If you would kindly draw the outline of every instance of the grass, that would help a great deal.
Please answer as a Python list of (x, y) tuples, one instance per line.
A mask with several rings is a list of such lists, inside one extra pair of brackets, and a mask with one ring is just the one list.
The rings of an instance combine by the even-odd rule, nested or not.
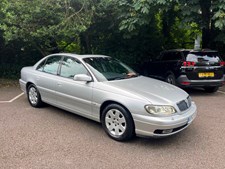
[(12, 87), (13, 86), (14, 87), (18, 87), (19, 85), (19, 84), (18, 80), (12, 79), (0, 78), (0, 88), (8, 87)]

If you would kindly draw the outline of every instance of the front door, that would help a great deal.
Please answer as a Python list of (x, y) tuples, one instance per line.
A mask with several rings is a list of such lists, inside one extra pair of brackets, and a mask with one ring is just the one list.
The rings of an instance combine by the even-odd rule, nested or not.
[(75, 74), (88, 74), (88, 72), (81, 62), (80, 61), (70, 57), (64, 57), (61, 64), (61, 68), (59, 73), (59, 77), (57, 80), (57, 85), (56, 92), (58, 104), (62, 107), (68, 110), (79, 114), (85, 116), (91, 116), (92, 112), (92, 90), (93, 82), (75, 81), (73, 79)]

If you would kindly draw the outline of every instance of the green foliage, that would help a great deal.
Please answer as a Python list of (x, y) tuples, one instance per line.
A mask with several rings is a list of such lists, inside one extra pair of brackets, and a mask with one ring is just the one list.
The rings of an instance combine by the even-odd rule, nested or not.
[(49, 1), (37, 0), (32, 1), (22, 0), (18, 1), (16, 0), (12, 0), (6, 2), (4, 6), (5, 13), (5, 17), (1, 23), (0, 27), (4, 32), (4, 37), (7, 42), (18, 39), (21, 39), (26, 42), (30, 42), (35, 47), (41, 51), (43, 55), (54, 52), (54, 51), (59, 52), (59, 49), (56, 42), (65, 41), (68, 43), (74, 43), (77, 39), (77, 35), (81, 32), (85, 31), (90, 24), (93, 10), (89, 1), (75, 0), (77, 1), (69, 0), (62, 1), (60, 0), (47, 0)]
[(216, 11), (213, 16), (213, 20), (215, 21), (215, 27), (221, 29), (219, 30), (223, 30), (225, 27), (225, 5), (224, 0), (217, 0), (213, 5), (213, 10), (215, 10)]
[(20, 68), (27, 65), (31, 65), (44, 56), (51, 53), (62, 52), (81, 53), (86, 54), (90, 53), (110, 55), (119, 58), (125, 62), (139, 69), (144, 61), (148, 60), (157, 56), (159, 52), (165, 49), (178, 48), (193, 48), (194, 40), (198, 35), (202, 35), (203, 40), (203, 44), (214, 49), (218, 49), (225, 52), (225, 34), (224, 30), (225, 26), (225, 7), (224, 0), (139, 0), (45, 0), (0, 0), (0, 7), (0, 76), (18, 76)]

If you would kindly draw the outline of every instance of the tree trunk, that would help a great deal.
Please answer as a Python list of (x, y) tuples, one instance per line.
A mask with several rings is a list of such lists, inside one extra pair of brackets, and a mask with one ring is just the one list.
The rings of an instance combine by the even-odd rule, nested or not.
[(3, 35), (3, 31), (0, 30), (0, 52), (1, 50), (4, 46), (4, 40)]
[(85, 54), (91, 54), (92, 53), (91, 50), (90, 41), (89, 36), (87, 32), (83, 33), (80, 35), (81, 46), (82, 48), (82, 53)]
[(202, 17), (202, 48), (210, 48), (211, 46), (212, 37), (211, 36), (212, 32), (211, 27), (211, 13), (210, 8), (212, 4), (211, 5), (211, 0), (199, 0), (200, 4), (202, 15), (201, 13)]

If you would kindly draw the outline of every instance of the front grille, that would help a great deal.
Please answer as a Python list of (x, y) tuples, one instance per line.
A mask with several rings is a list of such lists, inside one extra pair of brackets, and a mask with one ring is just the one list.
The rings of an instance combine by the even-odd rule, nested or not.
[(184, 111), (188, 109), (191, 105), (191, 99), (189, 95), (187, 98), (188, 99), (183, 100), (178, 103), (177, 104), (177, 105), (180, 110), (180, 111)]

